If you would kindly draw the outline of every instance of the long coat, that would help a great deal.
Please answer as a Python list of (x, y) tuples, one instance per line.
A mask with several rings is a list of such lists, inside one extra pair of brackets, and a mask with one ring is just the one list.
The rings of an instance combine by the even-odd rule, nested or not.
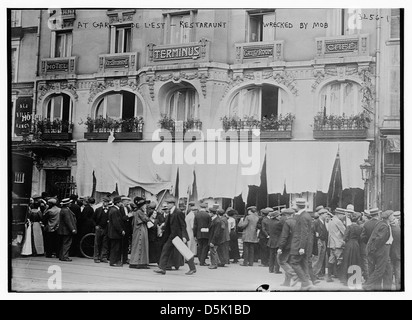
[(375, 254), (380, 251), (385, 247), (386, 243), (389, 239), (390, 235), (390, 226), (384, 221), (379, 221), (376, 225), (371, 235), (367, 244), (366, 250), (368, 255), (371, 254)]
[(366, 244), (367, 244), (372, 233), (379, 220), (375, 218), (365, 222), (362, 228), (361, 237), (362, 242)]
[(197, 245), (195, 237), (194, 239), (194, 234), (193, 230), (194, 222), (195, 215), (193, 211), (190, 211), (186, 216), (185, 218), (187, 234), (188, 234), (188, 246), (191, 251), (196, 255), (197, 251)]
[(291, 252), (290, 250), (291, 255), (298, 255), (300, 249), (304, 249), (306, 253), (311, 252), (313, 244), (312, 223), (312, 218), (307, 211), (302, 211), (300, 214), (295, 216), (296, 222), (292, 237), (291, 246)]
[(193, 229), (194, 236), (198, 239), (208, 239), (209, 237), (209, 232), (202, 232), (201, 229), (208, 228), (209, 228), (211, 222), (211, 218), (209, 214), (205, 211), (201, 210), (195, 214)]
[(130, 265), (145, 265), (149, 264), (149, 244), (148, 235), (147, 222), (150, 220), (142, 210), (137, 210), (132, 212), (133, 216), (132, 224), (133, 224), (132, 244), (131, 248)]
[(343, 273), (342, 275), (346, 280), (348, 272), (348, 268), (353, 265), (361, 266), (360, 238), (361, 232), (361, 227), (355, 223), (348, 226), (345, 232), (344, 239), (346, 243), (343, 253), (343, 261), (341, 269)]
[(343, 248), (345, 243), (343, 237), (344, 239), (345, 229), (346, 229), (342, 221), (336, 216), (335, 215), (329, 223), (328, 227), (329, 235), (329, 239), (328, 248), (334, 249), (339, 248)]
[(67, 207), (63, 207), (60, 211), (59, 225), (58, 232), (59, 235), (71, 235), (73, 230), (76, 230), (76, 218), (74, 213)]
[(209, 245), (212, 244), (216, 246), (220, 245), (222, 237), (222, 233), (223, 231), (221, 218), (219, 216), (215, 216), (217, 217), (212, 220), (211, 219), (211, 223), (209, 227)]
[(391, 225), (392, 230), (393, 242), (391, 246), (390, 253), (390, 257), (392, 261), (399, 260), (401, 259), (400, 247), (401, 241), (401, 230), (400, 226), (396, 225)]
[(278, 244), (279, 238), (282, 232), (283, 225), (282, 222), (276, 219), (267, 219), (267, 221), (262, 221), (262, 231), (264, 230), (269, 236), (268, 243), (267, 241), (267, 246), (270, 248), (278, 248)]
[(251, 214), (247, 215), (244, 220), (239, 222), (238, 226), (242, 228), (243, 228), (243, 232), (242, 237), (243, 242), (258, 243), (259, 241), (257, 234), (257, 224), (259, 220), (259, 217), (255, 214)]
[(122, 239), (122, 233), (124, 229), (121, 212), (117, 206), (114, 205), (109, 208), (108, 216), (109, 215), (108, 233), (108, 237), (111, 239)]

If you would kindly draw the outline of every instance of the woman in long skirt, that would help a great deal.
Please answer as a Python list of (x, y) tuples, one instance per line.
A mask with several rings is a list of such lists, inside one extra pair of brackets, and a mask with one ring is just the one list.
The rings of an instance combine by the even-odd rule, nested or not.
[(28, 209), (26, 218), (25, 237), (22, 250), (21, 255), (44, 255), (44, 245), (42, 228), (40, 223), (42, 220), (42, 213), (40, 209), (40, 202), (34, 202)]
[(343, 260), (341, 268), (342, 280), (341, 278), (342, 283), (346, 285), (348, 278), (353, 272), (349, 273), (348, 270), (350, 266), (361, 266), (360, 236), (361, 232), (361, 226), (357, 223), (361, 215), (360, 213), (353, 212), (350, 217), (352, 224), (347, 227), (345, 233), (344, 237), (344, 241), (346, 242), (343, 254)]
[(237, 212), (237, 211), (229, 207), (226, 212), (229, 218), (228, 219), (229, 230), (230, 234), (229, 249), (229, 258), (234, 260), (232, 260), (233, 263), (237, 263), (239, 258), (240, 258), (239, 251), (238, 241), (238, 237), (236, 225), (236, 221), (233, 216), (238, 213)]
[(148, 222), (148, 230), (149, 252), (149, 263), (159, 263), (161, 251), (161, 244), (162, 244), (158, 229), (159, 225), (159, 222), (157, 218), (157, 212), (155, 211), (156, 205), (155, 205), (151, 209), (150, 204), (148, 209), (147, 209), (150, 222)]
[(146, 214), (146, 205), (148, 201), (146, 199), (139, 197), (135, 197), (134, 200), (133, 211), (129, 214), (134, 218), (132, 223), (133, 227), (132, 244), (131, 250), (130, 263), (129, 267), (139, 269), (148, 269), (149, 259), (149, 247), (148, 234), (147, 223), (150, 221)]

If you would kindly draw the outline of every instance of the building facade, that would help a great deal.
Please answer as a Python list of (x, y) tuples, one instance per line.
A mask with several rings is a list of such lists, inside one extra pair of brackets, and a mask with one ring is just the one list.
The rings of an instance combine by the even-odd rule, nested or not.
[[(75, 9), (11, 10), (11, 17), (20, 17), (22, 26), (12, 25), (12, 95), (11, 99), (14, 190), (19, 196), (45, 192), (49, 195), (63, 197), (72, 193), (99, 198), (105, 193), (117, 193), (131, 196), (140, 195), (159, 201), (166, 190), (184, 199), (204, 200), (243, 210), (245, 205), (286, 206), (297, 196), (305, 196), (312, 207), (322, 204), (334, 207), (354, 203), (357, 211), (374, 205), (400, 210), (400, 123), (400, 12), (394, 9), (221, 9), (184, 9), (180, 10), (126, 9), (91, 10)], [(158, 149), (171, 150), (171, 158), (178, 159), (179, 138), (186, 133), (182, 154), (216, 141), (229, 146), (225, 136), (235, 136), (244, 142), (258, 141), (259, 149), (248, 149), (258, 162), (252, 174), (242, 174), (245, 163), (209, 162), (214, 156), (208, 148), (196, 163), (185, 160), (159, 163), (154, 156)], [(369, 176), (362, 176), (360, 167), (366, 160), (370, 165)], [(242, 160), (242, 142), (238, 143), (235, 159)], [(207, 135), (210, 129), (219, 130), (214, 137)], [(24, 192), (18, 190), (19, 181), (26, 188)], [(21, 182), (23, 162), (25, 180)], [(26, 162), (16, 158), (25, 156)]]

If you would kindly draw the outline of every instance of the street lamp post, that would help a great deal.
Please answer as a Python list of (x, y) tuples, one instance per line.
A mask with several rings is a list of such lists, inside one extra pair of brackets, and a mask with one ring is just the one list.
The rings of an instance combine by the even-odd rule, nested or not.
[(372, 166), (368, 161), (368, 159), (365, 159), (365, 161), (362, 165), (361, 163), (360, 167), (362, 175), (362, 179), (365, 183), (366, 201), (366, 209), (369, 209), (370, 207), (370, 203), (369, 194), (370, 192), (369, 187), (369, 183), (371, 176)]

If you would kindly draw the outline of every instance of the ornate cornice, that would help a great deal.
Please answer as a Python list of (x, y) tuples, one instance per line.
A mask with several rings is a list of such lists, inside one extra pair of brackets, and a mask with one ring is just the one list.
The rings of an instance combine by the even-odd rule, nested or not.
[(71, 93), (74, 97), (76, 102), (77, 101), (78, 101), (76, 82), (70, 81), (64, 81), (60, 82), (55, 82), (39, 83), (38, 90), (38, 102), (40, 102), (44, 97), (46, 95), (50, 92), (56, 93), (58, 94), (62, 92), (63, 91), (67, 91)]
[(108, 79), (101, 81), (97, 80), (91, 83), (90, 89), (89, 90), (89, 94), (88, 103), (92, 102), (95, 97), (100, 93), (108, 89), (119, 90), (123, 88), (128, 88), (136, 92), (140, 92), (137, 81), (134, 79), (124, 78), (120, 78), (122, 79)]

